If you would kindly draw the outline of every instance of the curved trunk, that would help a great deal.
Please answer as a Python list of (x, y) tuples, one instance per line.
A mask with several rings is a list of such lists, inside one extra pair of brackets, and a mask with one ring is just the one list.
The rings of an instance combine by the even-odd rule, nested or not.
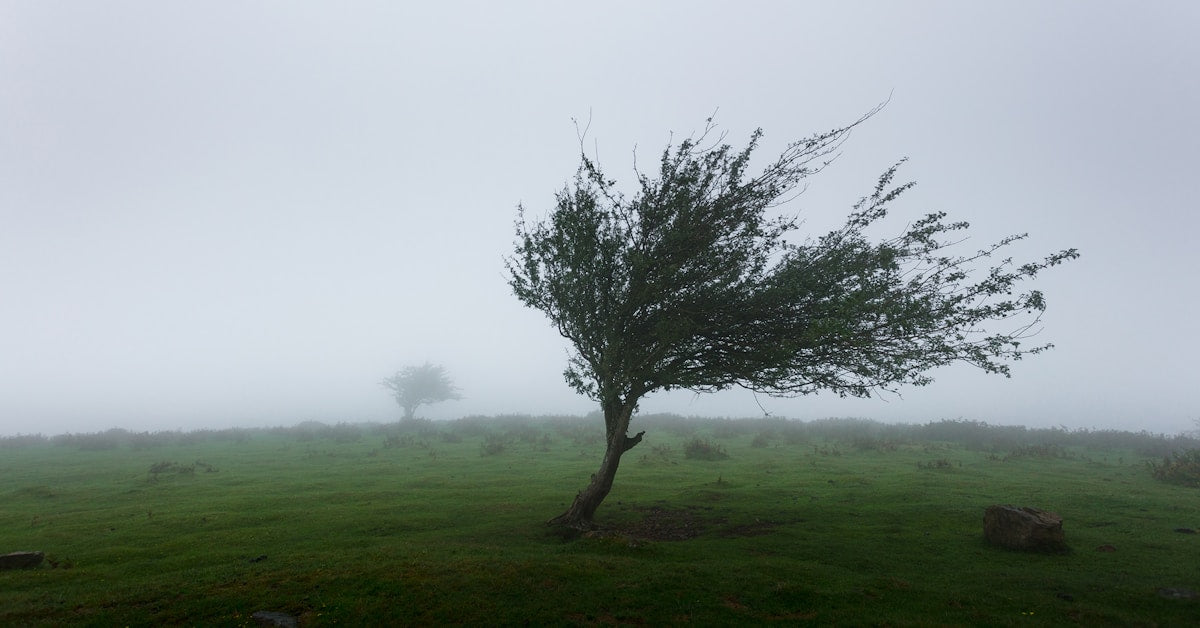
[(577, 494), (570, 507), (563, 513), (547, 522), (552, 525), (561, 525), (580, 530), (589, 530), (594, 528), (594, 514), (598, 507), (610, 492), (622, 455), (641, 441), (645, 432), (640, 432), (634, 437), (628, 437), (626, 433), (632, 409), (621, 408), (615, 421), (608, 421), (606, 451), (598, 471), (592, 475), (589, 484)]

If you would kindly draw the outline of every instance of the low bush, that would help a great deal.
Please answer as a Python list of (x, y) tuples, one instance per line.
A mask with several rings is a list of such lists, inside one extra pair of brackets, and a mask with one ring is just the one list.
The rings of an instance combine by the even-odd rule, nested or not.
[(829, 457), (840, 457), (843, 453), (835, 446), (826, 445), (822, 446), (813, 445), (812, 450), (814, 454)]
[(19, 449), (34, 446), (44, 445), (50, 442), (48, 438), (41, 434), (33, 434), (27, 435), (19, 434), (14, 436), (0, 437), (0, 449)]
[(481, 445), (481, 456), (488, 456), (501, 454), (506, 450), (507, 446), (506, 440), (504, 437), (492, 434), (488, 434)]
[(160, 475), (166, 473), (180, 475), (193, 475), (198, 468), (207, 473), (214, 473), (218, 470), (211, 464), (198, 460), (189, 465), (183, 465), (175, 462), (167, 461), (161, 461), (151, 465), (148, 473), (152, 480), (158, 480)]
[(685, 457), (689, 459), (693, 459), (713, 461), (727, 459), (728, 455), (720, 445), (711, 442), (706, 439), (701, 439), (697, 437), (688, 442), (685, 446)]
[(1168, 483), (1191, 487), (1200, 487), (1200, 449), (1192, 449), (1181, 452), (1176, 452), (1168, 456), (1164, 456), (1161, 464), (1150, 460), (1147, 464), (1152, 474), (1156, 479)]
[(1064, 447), (1054, 444), (1041, 444), (1039, 445), (1028, 445), (1016, 448), (1007, 455), (1003, 460), (1018, 459), (1065, 459), (1070, 457), (1069, 453)]
[(149, 474), (152, 480), (158, 480), (160, 475), (164, 473), (184, 474), (189, 475), (194, 474), (196, 468), (191, 465), (181, 465), (174, 462), (162, 461), (157, 463), (152, 464), (149, 469)]
[(850, 444), (858, 451), (897, 452), (899, 444), (896, 440), (863, 435), (865, 436), (857, 436), (852, 439)]

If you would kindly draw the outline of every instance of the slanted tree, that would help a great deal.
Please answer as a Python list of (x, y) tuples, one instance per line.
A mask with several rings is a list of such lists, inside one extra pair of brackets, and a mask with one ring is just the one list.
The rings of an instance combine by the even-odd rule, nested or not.
[(605, 422), (607, 447), (596, 474), (554, 523), (582, 529), (593, 527), (594, 513), (611, 489), (622, 455), (641, 442), (644, 432), (629, 437), (629, 426), (640, 399), (651, 392), (683, 388), (705, 393), (737, 386), (774, 395), (805, 395), (824, 390), (843, 396), (866, 397), (904, 385), (929, 385), (931, 369), (960, 361), (1008, 377), (1010, 361), (1051, 348), (1049, 344), (1025, 346), (1021, 343), (1034, 333), (1046, 304), (1039, 290), (1017, 291), (1017, 286), (1046, 268), (1078, 256), (1072, 248), (1020, 266), (1006, 258), (981, 269), (1002, 248), (1026, 236), (1017, 234), (970, 254), (951, 253), (969, 224), (945, 221), (945, 213), (932, 213), (910, 223), (897, 235), (872, 240), (867, 232), (887, 215), (887, 206), (914, 183), (893, 184), (900, 162), (883, 172), (871, 194), (859, 200), (841, 228), (797, 244), (784, 239), (799, 227), (799, 219), (773, 209), (797, 194), (804, 179), (822, 169), (853, 128), (871, 116), (874, 110), (852, 124), (793, 143), (755, 175), (748, 173), (762, 130), (758, 130), (742, 150), (706, 139), (714, 131), (711, 118), (703, 134), (666, 145), (654, 177), (638, 171), (635, 192), (627, 198), (585, 152), (573, 182), (556, 194), (556, 205), (545, 219), (530, 222), (519, 205), (514, 254), (506, 259), (509, 285), (522, 303), (542, 311), (573, 347), (564, 376), (569, 385), (599, 403)]
[(462, 399), (461, 395), (450, 379), (444, 367), (427, 362), (418, 366), (408, 366), (382, 381), (381, 385), (391, 391), (397, 403), (404, 411), (403, 420), (413, 420), (418, 406), (449, 400)]

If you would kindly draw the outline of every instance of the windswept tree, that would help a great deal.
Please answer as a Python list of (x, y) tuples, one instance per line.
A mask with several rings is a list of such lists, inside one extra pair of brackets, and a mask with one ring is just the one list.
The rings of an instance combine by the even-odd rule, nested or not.
[(419, 366), (408, 366), (382, 381), (381, 385), (391, 391), (397, 403), (404, 411), (403, 420), (412, 420), (418, 406), (449, 400), (462, 399), (461, 395), (450, 379), (444, 367), (427, 362)]
[(568, 384), (599, 403), (605, 422), (607, 447), (598, 470), (568, 509), (550, 522), (583, 529), (592, 527), (595, 512), (610, 490), (622, 455), (640, 442), (645, 432), (627, 433), (640, 399), (651, 392), (683, 388), (705, 393), (737, 386), (774, 395), (795, 396), (826, 390), (842, 396), (866, 397), (904, 385), (929, 385), (931, 369), (960, 361), (1008, 377), (1010, 362), (1049, 349), (1049, 344), (1026, 346), (1022, 342), (1035, 332), (1046, 302), (1039, 290), (1018, 291), (1018, 285), (1049, 267), (1078, 256), (1074, 249), (1060, 251), (1038, 261), (1015, 266), (1010, 257), (988, 264), (1000, 249), (1026, 236), (1017, 234), (975, 252), (953, 253), (968, 223), (945, 221), (945, 213), (932, 213), (910, 223), (897, 235), (873, 239), (867, 232), (886, 216), (888, 205), (914, 184), (893, 184), (899, 163), (883, 172), (872, 193), (856, 203), (842, 227), (813, 239), (789, 241), (800, 221), (773, 209), (795, 196), (805, 178), (820, 171), (854, 127), (866, 120), (874, 111), (850, 125), (794, 142), (756, 175), (748, 171), (762, 131), (754, 132), (743, 150), (706, 139), (714, 131), (711, 118), (703, 134), (664, 148), (655, 177), (637, 171), (636, 191), (627, 198), (585, 153), (573, 182), (556, 195), (556, 205), (545, 219), (530, 222), (520, 206), (514, 254), (506, 260), (510, 287), (524, 304), (542, 311), (574, 348), (564, 375)]

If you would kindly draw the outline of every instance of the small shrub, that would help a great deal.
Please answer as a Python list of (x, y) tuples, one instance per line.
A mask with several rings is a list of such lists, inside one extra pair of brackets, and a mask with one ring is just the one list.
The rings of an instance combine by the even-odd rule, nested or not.
[(943, 458), (925, 462), (917, 462), (917, 467), (920, 469), (945, 469), (950, 468), (954, 465), (948, 459)]
[[(158, 480), (160, 474), (167, 473), (173, 473), (179, 475), (190, 475), (194, 474), (196, 465), (181, 465), (175, 462), (161, 461), (150, 465), (149, 472), (152, 481)], [(211, 469), (210, 465), (203, 465)]]
[(1027, 459), (1040, 459), (1044, 460), (1053, 459), (1065, 459), (1071, 456), (1064, 447), (1054, 444), (1042, 444), (1040, 445), (1030, 445), (1019, 447), (1013, 450), (1004, 458), (1005, 460), (1026, 458)]
[(506, 440), (502, 437), (495, 435), (489, 435), (485, 437), (484, 441), (481, 445), (481, 456), (488, 456), (502, 454), (506, 449)]
[(205, 473), (214, 473), (218, 470), (212, 465), (208, 463), (198, 460), (194, 462), (193, 467), (202, 469)]
[(148, 473), (156, 478), (159, 474), (172, 468), (176, 464), (172, 462), (162, 461), (151, 465)]
[(15, 436), (0, 437), (0, 449), (19, 449), (34, 446), (38, 446), (46, 444), (50, 442), (48, 438), (41, 434), (23, 435), (19, 434)]
[(1154, 478), (1167, 483), (1191, 487), (1200, 487), (1200, 449), (1193, 449), (1181, 452), (1176, 452), (1164, 457), (1160, 464), (1150, 460), (1147, 464)]
[(384, 449), (402, 448), (414, 446), (427, 449), (431, 446), (427, 441), (419, 440), (413, 435), (403, 435), (393, 434), (384, 437), (383, 445)]
[(117, 428), (98, 433), (76, 434), (66, 434), (55, 436), (51, 440), (55, 445), (76, 447), (81, 451), (101, 451), (118, 449), (122, 442), (128, 441), (129, 431)]
[(812, 448), (814, 454), (829, 457), (838, 457), (842, 455), (842, 452), (834, 446), (832, 447), (827, 445), (819, 447), (813, 444)]
[(756, 448), (765, 448), (769, 446), (770, 438), (767, 433), (761, 432), (754, 437), (751, 443), (751, 447)]
[(523, 424), (510, 426), (505, 433), (506, 439), (516, 442), (517, 441), (529, 444), (536, 444), (539, 436), (539, 431), (531, 425)]
[(685, 457), (689, 459), (693, 459), (713, 461), (727, 459), (728, 455), (719, 444), (715, 444), (707, 440), (695, 437), (685, 445)]
[(872, 436), (860, 435), (852, 438), (851, 444), (856, 450), (861, 451), (893, 452), (898, 450), (899, 445), (896, 441)]

